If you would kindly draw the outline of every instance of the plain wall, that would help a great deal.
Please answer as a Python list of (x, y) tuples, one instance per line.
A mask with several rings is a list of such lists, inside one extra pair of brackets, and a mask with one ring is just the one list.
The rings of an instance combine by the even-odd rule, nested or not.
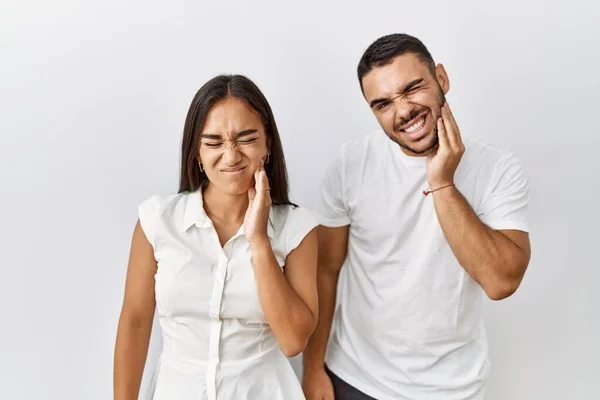
[[(463, 134), (482, 138), (517, 154), (525, 166), (531, 185), (530, 223), (533, 257), (522, 286), (514, 296), (502, 302), (484, 302), (493, 365), (488, 391), (490, 400), (532, 400), (597, 399), (600, 322), (596, 289), (600, 280), (599, 185), (599, 28), (593, 24), (600, 19), (591, 1), (420, 2), (382, 1), (354, 5), (341, 1), (295, 2), (242, 1), (212, 2), (184, 1), (2, 1), (0, 16), (0, 222), (0, 304), (2, 308), (0, 335), (0, 399), (111, 399), (113, 349), (137, 204), (149, 196), (177, 191), (180, 143), (185, 115), (193, 95), (203, 82), (220, 73), (244, 73), (256, 82), (271, 102), (281, 133), (289, 170), (292, 198), (302, 206), (314, 206), (317, 184), (342, 142), (368, 134), (378, 127), (361, 95), (354, 69), (364, 49), (383, 33), (408, 32), (422, 39), (449, 74), (451, 87), (448, 98)], [(154, 332), (146, 375), (150, 374), (160, 345), (159, 329)], [(300, 358), (291, 361), (300, 374)]]

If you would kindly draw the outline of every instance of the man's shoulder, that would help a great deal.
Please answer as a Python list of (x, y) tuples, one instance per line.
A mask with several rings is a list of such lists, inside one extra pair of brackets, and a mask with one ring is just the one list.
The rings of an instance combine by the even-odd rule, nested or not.
[(344, 142), (341, 147), (341, 153), (346, 162), (355, 162), (362, 159), (372, 152), (379, 153), (384, 150), (388, 140), (389, 140), (383, 131), (380, 129), (369, 133), (361, 137)]
[(463, 142), (465, 146), (465, 152), (457, 170), (457, 179), (466, 182), (471, 182), (477, 186), (490, 187), (508, 172), (520, 174), (524, 174), (522, 163), (515, 153), (509, 150), (505, 149), (481, 139), (472, 137), (463, 137)]
[(463, 138), (463, 142), (465, 146), (465, 153), (463, 157), (465, 162), (469, 164), (473, 167), (483, 167), (488, 166), (493, 167), (503, 160), (515, 157), (514, 153), (477, 137), (468, 136)]

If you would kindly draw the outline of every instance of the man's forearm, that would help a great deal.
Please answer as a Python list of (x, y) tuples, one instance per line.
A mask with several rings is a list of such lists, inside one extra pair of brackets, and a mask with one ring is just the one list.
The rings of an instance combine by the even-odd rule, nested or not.
[(519, 261), (522, 256), (522, 250), (504, 235), (493, 230), (481, 222), (468, 202), (455, 187), (449, 187), (433, 192), (435, 209), (444, 234), (454, 254), (461, 265), (473, 279), (477, 281), (491, 298), (502, 298), (516, 289), (522, 275)]
[(338, 273), (321, 268), (318, 274), (319, 312), (317, 325), (309, 340), (306, 348), (303, 354), (303, 366), (305, 371), (309, 371), (316, 368), (323, 368), (325, 355), (330, 333), (335, 307), (337, 291), (337, 286), (339, 275), (339, 271)]

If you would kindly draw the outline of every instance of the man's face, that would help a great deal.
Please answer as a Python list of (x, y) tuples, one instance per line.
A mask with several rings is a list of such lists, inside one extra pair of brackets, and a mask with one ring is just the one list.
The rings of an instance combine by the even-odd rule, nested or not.
[(364, 95), (379, 123), (389, 138), (401, 146), (404, 152), (413, 156), (426, 155), (434, 149), (438, 143), (437, 128), (437, 120), (441, 115), (441, 108), (445, 101), (445, 95), (449, 89), (448, 80), (442, 65), (436, 66), (436, 76), (432, 76), (431, 72), (427, 65), (411, 52), (395, 57), (391, 63), (371, 69), (362, 79)]

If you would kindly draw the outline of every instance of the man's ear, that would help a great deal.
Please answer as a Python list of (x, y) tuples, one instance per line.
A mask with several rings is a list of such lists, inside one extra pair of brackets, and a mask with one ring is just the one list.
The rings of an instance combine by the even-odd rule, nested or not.
[(439, 63), (435, 68), (436, 78), (445, 96), (449, 91), (450, 87), (450, 84), (448, 76), (444, 67), (443, 64)]

